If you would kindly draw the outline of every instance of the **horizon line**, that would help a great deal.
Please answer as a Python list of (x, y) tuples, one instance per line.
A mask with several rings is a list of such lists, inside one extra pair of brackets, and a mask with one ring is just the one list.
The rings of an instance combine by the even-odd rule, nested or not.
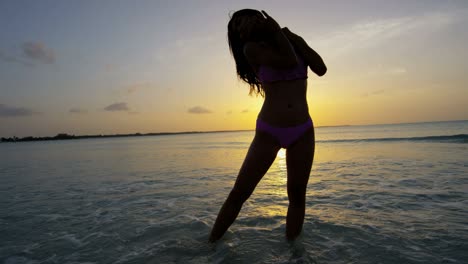
[[(92, 138), (107, 137), (119, 137), (142, 136), (154, 136), (173, 135), (190, 134), (213, 133), (241, 132), (255, 131), (255, 129), (243, 129), (239, 130), (225, 130), (191, 131), (167, 132), (151, 132), (145, 133), (137, 132), (133, 133), (111, 134), (105, 134), (83, 135), (77, 135), (65, 133), (59, 133), (54, 136), (40, 136), (36, 137), (32, 136), (19, 137), (15, 136), (9, 137), (0, 137), (0, 142), (9, 142), (6, 140), (12, 140), (14, 139), (22, 141), (29, 141), (26, 139), (30, 139), (30, 141), (44, 141), (49, 140), (72, 139)], [(459, 122), (468, 121), (468, 120), (446, 120), (442, 121), (422, 121), (414, 122), (392, 123), (369, 124), (355, 125), (337, 125), (317, 126), (314, 128), (344, 127), (357, 126), (365, 126), (388, 125), (398, 125), (413, 124), (432, 123), (455, 122)]]

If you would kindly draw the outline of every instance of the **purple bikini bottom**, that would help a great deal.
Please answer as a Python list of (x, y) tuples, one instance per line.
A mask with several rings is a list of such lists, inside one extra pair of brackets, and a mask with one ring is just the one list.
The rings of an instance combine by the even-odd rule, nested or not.
[(257, 118), (256, 129), (259, 131), (264, 131), (270, 134), (276, 138), (282, 148), (287, 148), (297, 140), (298, 140), (300, 136), (304, 134), (307, 130), (313, 127), (313, 123), (311, 119), (299, 125), (291, 127), (276, 127), (272, 126), (265, 122)]

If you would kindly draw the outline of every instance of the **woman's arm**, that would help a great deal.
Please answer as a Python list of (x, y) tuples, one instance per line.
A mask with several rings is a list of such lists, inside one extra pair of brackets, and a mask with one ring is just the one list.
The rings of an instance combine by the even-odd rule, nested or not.
[(244, 47), (244, 53), (249, 62), (253, 65), (267, 65), (274, 68), (290, 68), (295, 67), (298, 63), (298, 61), (292, 45), (287, 37), (277, 22), (264, 11), (262, 11), (266, 18), (265, 20), (266, 30), (273, 33), (274, 42), (276, 44), (274, 48), (264, 43), (250, 42), (246, 43)]
[(308, 45), (303, 38), (292, 32), (287, 28), (283, 28), (282, 30), (286, 36), (291, 42), (293, 45), (300, 53), (306, 62), (309, 66), (311, 70), (319, 76), (323, 76), (327, 72), (327, 68), (319, 54), (310, 47)]

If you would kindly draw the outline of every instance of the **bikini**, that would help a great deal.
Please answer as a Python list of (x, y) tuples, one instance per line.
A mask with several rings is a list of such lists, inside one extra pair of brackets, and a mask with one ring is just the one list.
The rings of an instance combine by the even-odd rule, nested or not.
[[(258, 131), (263, 131), (269, 133), (277, 139), (282, 148), (287, 148), (295, 142), (308, 130), (314, 125), (310, 117), (306, 122), (292, 127), (275, 127), (257, 118), (256, 129)], [(289, 69), (274, 69), (267, 66), (261, 65), (257, 72), (257, 78), (263, 83), (269, 83), (278, 81), (302, 79), (307, 79), (307, 66), (302, 59), (298, 55), (298, 64), (296, 67)]]

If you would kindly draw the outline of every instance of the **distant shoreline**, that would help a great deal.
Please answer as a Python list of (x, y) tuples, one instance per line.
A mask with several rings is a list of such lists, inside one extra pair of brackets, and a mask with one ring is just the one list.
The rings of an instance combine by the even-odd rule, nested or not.
[(107, 138), (130, 137), (156, 136), (173, 135), (193, 134), (216, 133), (239, 132), (249, 131), (253, 130), (226, 130), (224, 131), (197, 131), (175, 132), (146, 133), (121, 134), (101, 135), (71, 135), (64, 133), (57, 134), (56, 136), (50, 137), (51, 136), (45, 137), (37, 137), (29, 136), (20, 138), (16, 137), (4, 138), (3, 136), (0, 140), (0, 142), (21, 142), (42, 141), (65, 140), (87, 139), (96, 138)]
[[(0, 143), (13, 142), (22, 142), (41, 141), (64, 140), (84, 139), (97, 138), (106, 138), (129, 137), (152, 136), (176, 135), (193, 134), (216, 133), (241, 132), (255, 131), (252, 129), (250, 130), (231, 130), (209, 131), (195, 131), (173, 132), (140, 133), (123, 134), (97, 135), (71, 135), (64, 133), (57, 134), (57, 135), (52, 137), (48, 136), (44, 137), (37, 137), (29, 136), (20, 138), (15, 136), (7, 138), (3, 137), (0, 138)], [(343, 125), (321, 126), (317, 126), (314, 128), (344, 127), (355, 126), (368, 126), (391, 125), (420, 124), (427, 123), (433, 123), (456, 122), (464, 122), (468, 120), (449, 120), (445, 121), (428, 121), (408, 123), (401, 123), (379, 124), (357, 125)]]

